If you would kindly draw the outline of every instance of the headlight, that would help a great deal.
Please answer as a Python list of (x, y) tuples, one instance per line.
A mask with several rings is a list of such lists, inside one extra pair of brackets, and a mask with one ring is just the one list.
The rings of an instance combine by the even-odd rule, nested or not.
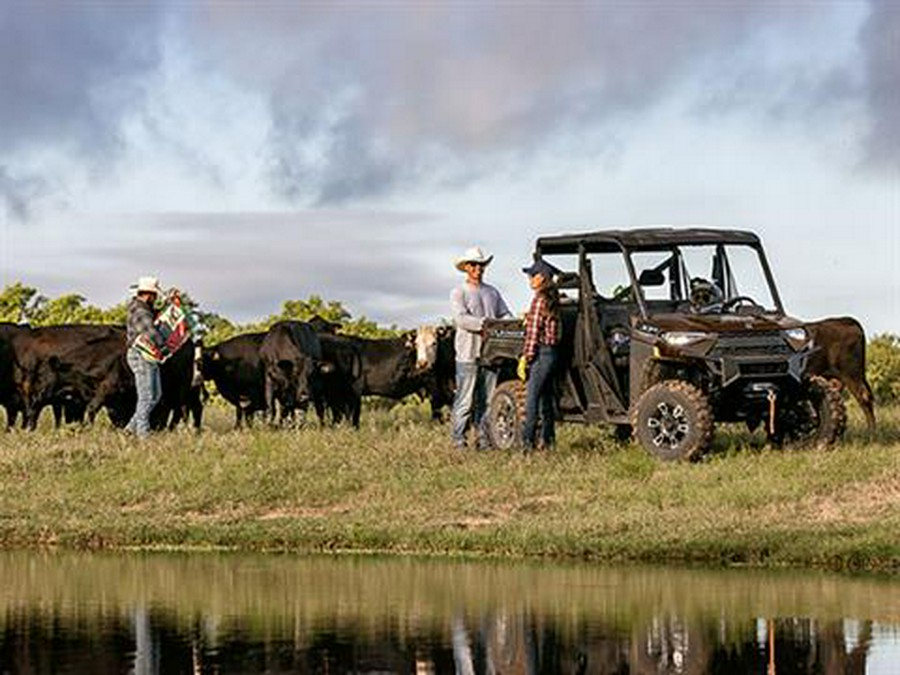
[(787, 338), (792, 341), (799, 342), (805, 342), (808, 338), (808, 334), (805, 328), (800, 327), (786, 330), (784, 332)]
[(683, 347), (708, 339), (710, 335), (702, 332), (668, 332), (662, 335), (663, 341), (667, 344), (674, 347)]
[(808, 331), (804, 328), (798, 327), (785, 330), (784, 334), (789, 343), (794, 350), (800, 350), (807, 345), (809, 338)]

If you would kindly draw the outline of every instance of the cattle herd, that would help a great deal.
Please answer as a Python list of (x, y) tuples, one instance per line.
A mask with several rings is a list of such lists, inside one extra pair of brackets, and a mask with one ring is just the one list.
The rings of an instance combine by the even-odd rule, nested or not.
[[(452, 327), (424, 326), (395, 338), (369, 339), (336, 334), (337, 325), (317, 318), (308, 322), (280, 321), (266, 332), (243, 334), (208, 348), (190, 341), (161, 366), (162, 399), (153, 412), (150, 425), (155, 429), (172, 428), (188, 417), (199, 430), (206, 396), (205, 382), (212, 382), (221, 396), (235, 408), (235, 426), (250, 422), (256, 413), (265, 413), (271, 422), (293, 418), (296, 410), (314, 409), (320, 421), (359, 423), (362, 396), (372, 395), (400, 399), (417, 392), (430, 400), (434, 417), (452, 401), (454, 386), (454, 357)], [(124, 327), (100, 325), (62, 325), (35, 328), (0, 322), (0, 403), (6, 410), (7, 430), (21, 414), (23, 428), (34, 429), (43, 409), (51, 407), (57, 427), (61, 422), (92, 422), (99, 411), (105, 409), (113, 425), (123, 428), (133, 413), (137, 398), (132, 374), (127, 365)], [(859, 323), (850, 318), (835, 318), (807, 324), (819, 349), (810, 357), (809, 370), (842, 383), (862, 407), (870, 432), (875, 426), (872, 392), (865, 379), (865, 335)]]
[[(336, 325), (317, 318), (309, 322), (280, 321), (263, 333), (243, 334), (208, 348), (190, 341), (160, 367), (162, 397), (152, 414), (151, 425), (154, 429), (173, 428), (188, 417), (199, 430), (208, 380), (235, 409), (236, 427), (250, 421), (255, 413), (264, 412), (273, 420), (293, 417), (296, 410), (314, 409), (321, 420), (359, 422), (362, 395), (376, 395), (399, 399), (416, 392), (430, 398), (435, 416), (452, 398), (454, 372), (452, 333), (448, 328), (426, 326), (396, 338), (368, 339), (336, 334)], [(98, 412), (105, 409), (113, 425), (123, 428), (133, 413), (137, 399), (133, 376), (127, 365), (125, 333), (123, 327), (100, 325), (64, 325), (33, 328), (9, 323), (0, 323), (0, 403), (6, 410), (7, 429), (22, 415), (22, 428), (35, 429), (42, 410), (51, 407), (57, 427), (63, 421), (92, 423)]]

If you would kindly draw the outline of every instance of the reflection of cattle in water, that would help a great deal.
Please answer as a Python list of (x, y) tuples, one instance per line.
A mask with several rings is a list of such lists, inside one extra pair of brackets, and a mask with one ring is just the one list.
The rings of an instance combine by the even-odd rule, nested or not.
[(875, 431), (874, 399), (871, 388), (866, 379), (866, 340), (863, 328), (855, 319), (848, 317), (826, 319), (806, 324), (814, 342), (819, 348), (810, 356), (808, 370), (813, 374), (837, 380), (852, 394), (862, 409), (866, 419), (868, 429), (870, 433)]

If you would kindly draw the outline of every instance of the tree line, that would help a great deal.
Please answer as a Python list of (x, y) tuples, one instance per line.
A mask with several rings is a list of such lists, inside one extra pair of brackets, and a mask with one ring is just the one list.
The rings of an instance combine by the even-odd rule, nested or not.
[[(282, 320), (306, 321), (317, 315), (340, 326), (340, 333), (369, 338), (393, 337), (401, 332), (397, 326), (381, 326), (364, 316), (356, 317), (339, 301), (327, 301), (316, 295), (312, 295), (305, 299), (284, 300), (280, 313), (270, 315), (261, 321), (241, 324), (213, 312), (204, 311), (186, 295), (186, 300), (205, 328), (204, 342), (213, 345), (242, 333), (265, 332), (272, 324)], [(78, 323), (124, 325), (126, 317), (126, 305), (124, 301), (111, 307), (103, 308), (88, 303), (82, 294), (70, 293), (51, 298), (20, 282), (5, 285), (0, 295), (0, 321), (30, 324), (36, 326)], [(867, 364), (866, 373), (877, 402), (881, 405), (900, 402), (900, 334), (886, 333), (869, 338), (867, 345)]]
[[(327, 301), (314, 294), (305, 300), (295, 299), (283, 301), (280, 313), (270, 315), (259, 322), (237, 323), (214, 312), (204, 311), (185, 293), (182, 298), (204, 327), (204, 343), (213, 345), (240, 334), (265, 331), (276, 322), (284, 320), (306, 321), (316, 316), (340, 325), (340, 333), (368, 338), (394, 337), (402, 331), (396, 326), (382, 326), (364, 316), (356, 317), (339, 301)], [(108, 308), (102, 308), (87, 302), (85, 295), (70, 293), (51, 298), (40, 293), (37, 289), (18, 282), (5, 286), (0, 294), (0, 321), (42, 326), (66, 324), (98, 324), (125, 325), (128, 304), (124, 301)]]

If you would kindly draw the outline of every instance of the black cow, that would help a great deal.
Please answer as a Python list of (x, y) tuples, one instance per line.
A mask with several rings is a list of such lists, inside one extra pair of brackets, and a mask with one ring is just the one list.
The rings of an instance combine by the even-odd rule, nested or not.
[(189, 339), (179, 350), (160, 365), (161, 398), (151, 414), (151, 428), (158, 430), (167, 428), (172, 431), (190, 413), (195, 429), (199, 431), (202, 422), (203, 404), (200, 390), (202, 386), (196, 377), (195, 362), (197, 351), (194, 341)]
[(6, 411), (6, 427), (7, 431), (15, 424), (18, 414), (22, 412), (24, 421), (24, 405), (16, 387), (15, 368), (15, 356), (13, 342), (15, 336), (30, 330), (29, 326), (21, 326), (11, 323), (0, 323), (0, 403)]
[(866, 377), (866, 360), (865, 356), (866, 342), (865, 333), (859, 322), (850, 317), (836, 317), (805, 324), (814, 342), (820, 348), (810, 356), (807, 368), (810, 373), (837, 380), (850, 391), (864, 412), (869, 432), (875, 432), (874, 396)]
[(77, 418), (85, 414), (91, 421), (100, 407), (115, 408), (111, 415), (114, 421), (123, 418), (128, 406), (134, 407), (133, 381), (125, 363), (125, 331), (122, 327), (90, 325), (67, 325), (36, 328), (17, 334), (12, 341), (16, 364), (15, 375), (18, 394), (23, 404), (26, 426), (35, 429), (41, 410), (48, 405), (53, 405), (57, 426), (64, 408)]
[(320, 334), (319, 338), (322, 352), (322, 362), (319, 366), (318, 379), (320, 386), (314, 399), (315, 408), (321, 423), (325, 422), (326, 407), (331, 410), (333, 423), (338, 424), (346, 417), (355, 427), (359, 427), (364, 380), (364, 368), (361, 348), (356, 339), (328, 334)]
[[(354, 414), (354, 423), (357, 427), (360, 395), (375, 395), (398, 400), (415, 393), (425, 391), (431, 394), (432, 384), (440, 381), (435, 372), (435, 365), (439, 348), (439, 330), (432, 327), (424, 327), (396, 338), (370, 339), (353, 336), (337, 336), (319, 335), (323, 348), (323, 360), (336, 369), (323, 378), (325, 403), (331, 408), (337, 421), (345, 411)], [(341, 348), (343, 353), (332, 355), (328, 349)]]
[[(48, 405), (54, 408), (55, 424), (59, 426), (63, 411), (67, 420), (93, 421), (97, 412), (105, 406), (112, 423), (118, 427), (124, 427), (133, 414), (137, 399), (133, 374), (127, 364), (125, 329), (119, 326), (85, 325), (61, 325), (33, 329), (16, 337), (13, 342), (17, 366), (17, 389), (24, 404), (27, 427), (32, 429), (36, 427), (41, 410)], [(193, 349), (189, 342), (160, 367), (162, 397), (151, 418), (154, 428), (164, 428), (171, 414), (170, 429), (180, 420), (186, 407), (192, 407), (195, 423), (199, 428), (200, 414), (192, 397), (193, 365)]]
[(322, 359), (322, 350), (318, 335), (308, 323), (295, 321), (282, 321), (273, 325), (262, 340), (259, 351), (265, 374), (265, 402), (270, 422), (274, 423), (276, 412), (276, 402), (280, 405), (282, 419), (293, 414), (297, 408), (304, 409), (321, 394), (321, 381), (318, 373)]
[(204, 347), (202, 351), (201, 369), (204, 378), (214, 381), (217, 390), (225, 399), (235, 407), (235, 428), (240, 428), (245, 418), (249, 426), (254, 412), (267, 410), (265, 389), (266, 381), (264, 365), (260, 355), (260, 348), (267, 333), (251, 333), (237, 336), (212, 347)]

